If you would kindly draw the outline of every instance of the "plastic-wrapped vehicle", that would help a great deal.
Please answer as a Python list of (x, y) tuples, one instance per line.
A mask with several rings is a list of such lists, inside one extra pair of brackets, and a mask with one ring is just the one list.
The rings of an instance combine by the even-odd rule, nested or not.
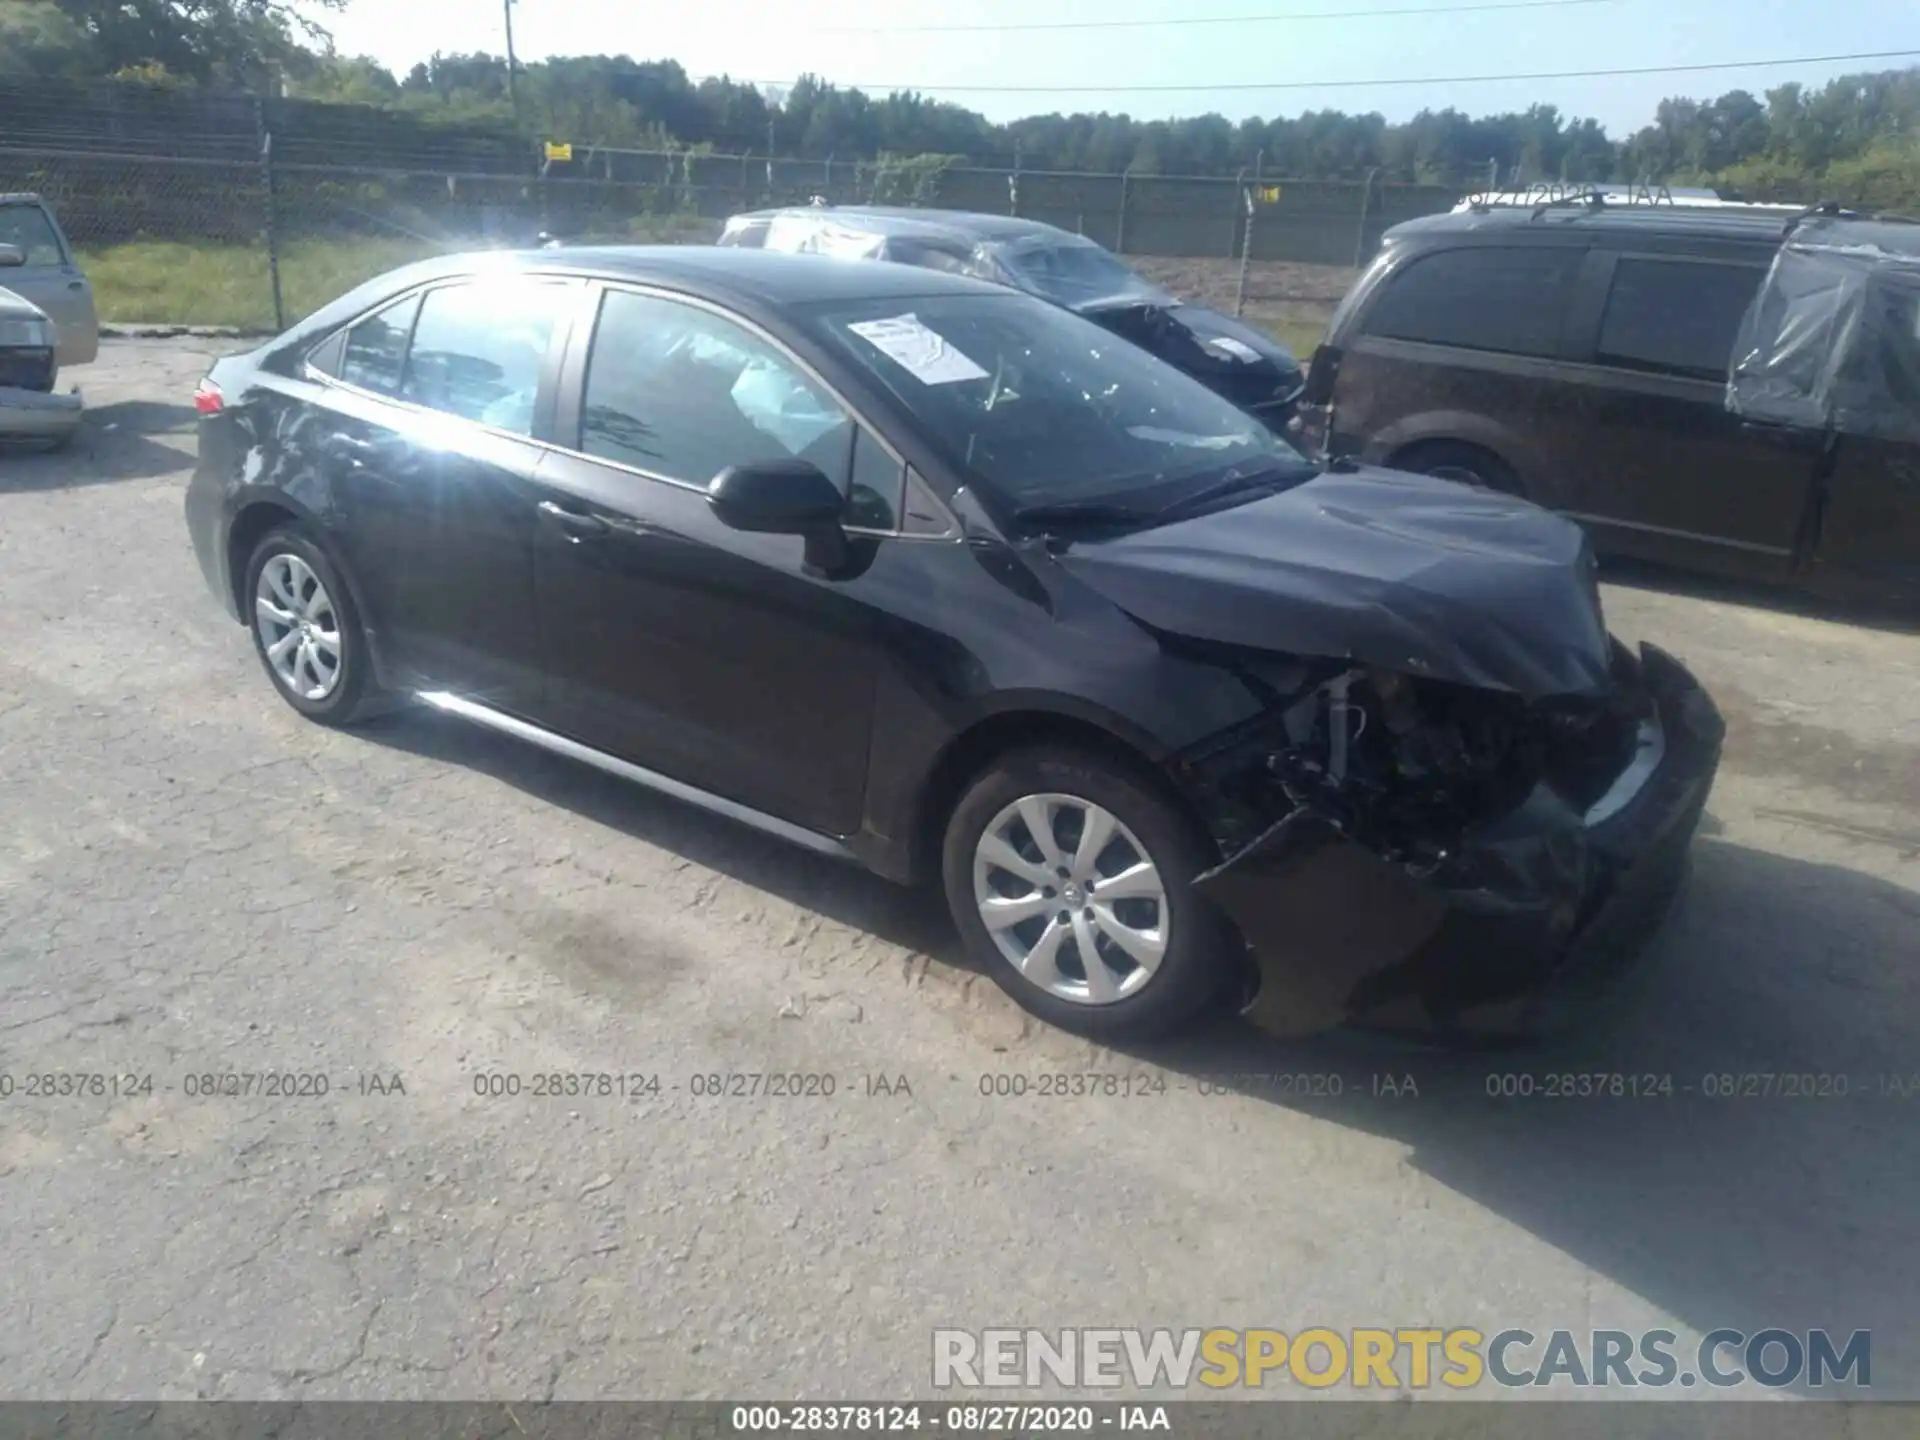
[(812, 205), (750, 212), (730, 218), (718, 243), (725, 246), (895, 262), (966, 275), (1019, 289), (1075, 312), (1138, 345), (1202, 383), (1277, 432), (1286, 432), (1305, 382), (1301, 366), (1291, 352), (1255, 328), (1205, 307), (1185, 302), (1142, 278), (1106, 249), (1080, 235), (1029, 219), (950, 210)]
[(1920, 598), (1920, 395), (1920, 222), (1828, 212), (1802, 219), (1790, 231), (1744, 319), (1735, 347), (1727, 395), (1728, 407), (1756, 438), (1818, 434), (1817, 487), (1803, 542), (1802, 563), (1829, 579), (1909, 600)]
[(1300, 407), (1306, 446), (1329, 456), (1440, 476), (1524, 496), (1582, 524), (1599, 552), (1835, 595), (1905, 601), (1920, 595), (1920, 491), (1909, 478), (1920, 455), (1920, 336), (1916, 336), (1920, 225), (1854, 215), (1829, 205), (1786, 218), (1757, 206), (1611, 204), (1598, 194), (1524, 205), (1480, 203), (1395, 226), (1375, 261), (1341, 303), (1315, 356)]

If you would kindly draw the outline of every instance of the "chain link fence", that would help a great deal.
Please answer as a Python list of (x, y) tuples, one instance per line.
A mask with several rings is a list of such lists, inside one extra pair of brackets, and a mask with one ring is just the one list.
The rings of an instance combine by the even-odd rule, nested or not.
[[(1442, 187), (1278, 180), (1263, 176), (1202, 177), (1089, 174), (936, 165), (578, 149), (569, 162), (532, 159), (520, 173), (282, 160), (265, 134), (253, 158), (186, 158), (92, 150), (0, 147), (0, 191), (36, 191), (53, 206), (94, 283), (105, 322), (278, 329), (385, 269), (439, 252), (532, 245), (545, 232), (571, 241), (609, 243), (711, 242), (725, 217), (745, 209), (812, 201), (933, 206), (1021, 215), (1076, 232), (1129, 256), (1181, 260), (1210, 287), (1209, 302), (1245, 308), (1250, 276), (1277, 266), (1337, 267), (1341, 276), (1373, 253), (1383, 230), (1403, 219), (1451, 207), (1458, 195)], [(1326, 302), (1324, 281), (1305, 294), (1268, 293), (1258, 298)], [(1219, 293), (1221, 267), (1234, 279), (1231, 296)]]

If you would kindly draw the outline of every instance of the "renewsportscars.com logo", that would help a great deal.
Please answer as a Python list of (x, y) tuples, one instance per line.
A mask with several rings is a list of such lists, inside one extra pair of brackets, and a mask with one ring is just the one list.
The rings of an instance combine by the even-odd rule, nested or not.
[(1291, 1383), (1317, 1389), (1346, 1385), (1356, 1389), (1425, 1389), (1437, 1384), (1461, 1391), (1481, 1386), (1594, 1388), (1788, 1386), (1871, 1385), (1871, 1331), (1855, 1330), (1839, 1345), (1828, 1331), (1714, 1329), (1688, 1348), (1673, 1331), (1557, 1330), (1541, 1335), (1516, 1327), (1491, 1334), (1472, 1328), (1358, 1328), (1347, 1331), (1318, 1327), (1291, 1333), (1268, 1329), (1035, 1329), (935, 1330), (933, 1337), (933, 1382), (935, 1389), (1066, 1388), (1252, 1388)]

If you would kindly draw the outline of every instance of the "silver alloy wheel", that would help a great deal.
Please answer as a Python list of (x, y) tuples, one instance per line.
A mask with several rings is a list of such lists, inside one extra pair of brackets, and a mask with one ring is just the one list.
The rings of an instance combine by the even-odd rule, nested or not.
[(1109, 1005), (1139, 992), (1152, 980), (1167, 950), (1169, 914), (1165, 886), (1143, 844), (1113, 814), (1084, 798), (1063, 794), (1034, 794), (1013, 802), (996, 815), (975, 845), (974, 890), (980, 917), (999, 951), (1028, 980), (1057, 998), (1084, 1005)]
[(338, 619), (332, 600), (312, 568), (298, 555), (284, 550), (271, 556), (262, 568), (256, 587), (255, 626), (270, 667), (289, 692), (311, 703), (325, 700), (339, 684), (342, 670)]

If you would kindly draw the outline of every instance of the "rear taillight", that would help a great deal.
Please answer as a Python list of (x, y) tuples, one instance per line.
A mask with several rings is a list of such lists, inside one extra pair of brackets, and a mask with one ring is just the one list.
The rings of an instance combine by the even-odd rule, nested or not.
[(201, 416), (219, 414), (224, 408), (223, 395), (218, 385), (209, 379), (203, 379), (197, 387), (193, 398), (194, 408)]

